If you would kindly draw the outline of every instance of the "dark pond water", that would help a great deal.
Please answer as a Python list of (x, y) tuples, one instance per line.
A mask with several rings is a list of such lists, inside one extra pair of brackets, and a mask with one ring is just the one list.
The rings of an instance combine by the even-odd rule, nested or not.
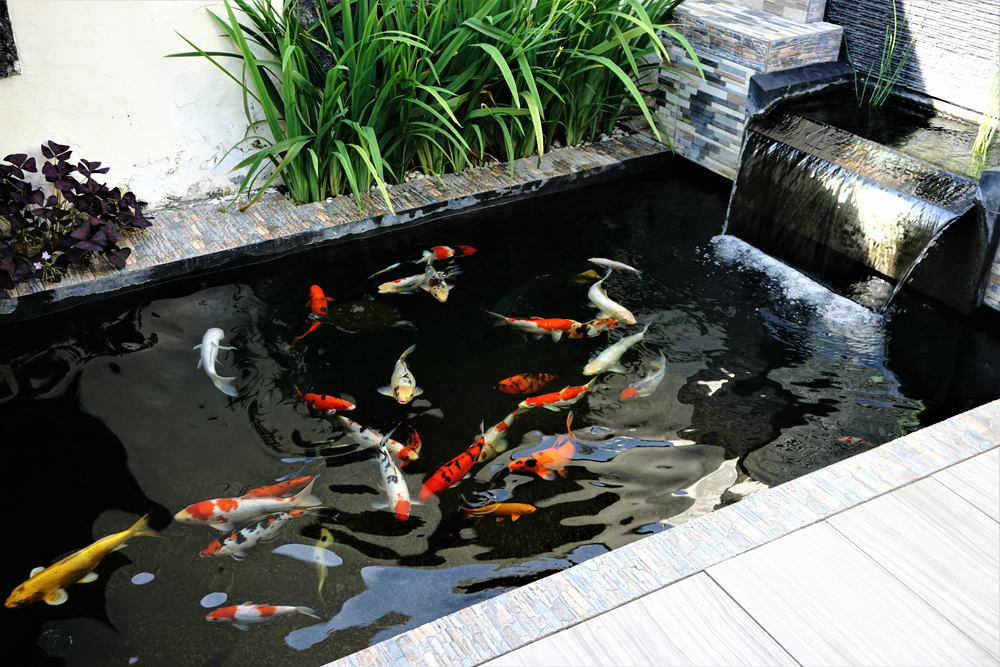
[[(826, 291), (731, 239), (720, 239), (730, 183), (680, 161), (628, 177), (224, 273), (107, 300), (51, 317), (0, 327), (0, 406), (8, 495), (18, 500), (7, 514), (6, 590), (14, 590), (36, 566), (46, 566), (149, 513), (162, 538), (138, 537), (100, 563), (98, 581), (71, 586), (66, 604), (5, 609), (1, 640), (11, 664), (316, 666), (453, 611), (710, 511), (745, 495), (822, 467), (1000, 395), (1000, 350), (995, 317), (957, 318), (904, 295), (887, 316), (875, 315)], [(588, 381), (581, 371), (592, 355), (647, 323), (648, 335), (620, 359), (627, 373), (598, 375), (593, 391), (572, 408), (576, 456), (553, 481), (508, 471), (506, 464), (566, 433), (566, 411), (533, 410), (519, 414), (509, 432), (510, 450), (473, 470), (471, 477), (414, 509), (405, 523), (372, 504), (383, 500), (378, 462), (368, 452), (317, 445), (340, 431), (294, 398), (294, 387), (350, 397), (358, 406), (349, 417), (382, 432), (412, 425), (423, 439), (421, 454), (401, 475), (414, 498), (426, 478), (512, 411), (520, 400), (493, 387), (517, 373), (557, 373), (554, 390)], [(219, 531), (172, 521), (172, 514), (197, 501), (234, 496), (300, 471), (319, 474), (314, 493), (331, 509), (286, 523), (277, 540), (251, 548), (244, 561), (199, 556)], [(642, 269), (642, 279), (618, 271), (603, 283), (608, 295), (633, 311), (640, 324), (581, 340), (533, 339), (493, 323), (487, 312), (588, 320), (589, 257), (616, 259)], [(378, 295), (368, 274), (436, 245), (473, 245), (479, 252), (463, 259), (446, 304), (427, 295)], [(314, 283), (343, 305), (373, 296), (416, 326), (350, 334), (327, 324), (289, 347), (309, 326), (305, 302)], [(298, 613), (243, 631), (204, 619), (213, 608), (245, 603), (310, 606), (321, 621)], [(218, 371), (238, 377), (239, 397), (231, 398), (212, 386), (192, 348), (212, 326), (225, 333)], [(416, 343), (408, 363), (424, 394), (407, 406), (379, 394), (401, 352)], [(461, 508), (492, 501), (526, 503), (537, 509), (515, 521), (461, 520)], [(663, 353), (666, 377), (650, 397), (619, 401), (628, 384), (644, 377)], [(299, 548), (311, 555), (324, 530), (333, 536), (327, 568), (277, 552)], [(282, 461), (317, 456), (312, 463)]]

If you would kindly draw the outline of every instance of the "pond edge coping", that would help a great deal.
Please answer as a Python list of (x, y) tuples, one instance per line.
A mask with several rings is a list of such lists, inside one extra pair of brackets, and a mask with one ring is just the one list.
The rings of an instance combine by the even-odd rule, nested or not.
[(31, 280), (16, 283), (9, 300), (0, 300), (0, 323), (44, 315), (83, 303), (91, 298), (164, 281), (247, 265), (293, 253), (314, 245), (348, 240), (400, 226), (408, 227), (481, 207), (516, 201), (543, 190), (548, 193), (580, 186), (580, 180), (597, 181), (617, 175), (625, 169), (642, 169), (667, 160), (672, 155), (668, 146), (640, 132), (595, 143), (552, 150), (539, 159), (538, 155), (395, 185), (387, 190), (395, 212), (390, 212), (379, 191), (362, 194), (362, 209), (351, 195), (297, 206), (279, 194), (270, 191), (247, 210), (220, 211), (220, 200), (152, 212), (154, 227), (127, 235), (120, 244), (133, 250), (125, 269), (116, 269), (103, 257), (96, 257), (89, 266), (73, 267), (58, 284)]
[(1000, 399), (978, 407), (783, 484), (755, 494), (726, 507), (593, 558), (582, 563), (435, 620), (327, 664), (322, 667), (401, 667), (411, 665), (473, 666), (488, 661), (600, 615), (698, 573), (707, 568), (911, 484), (1000, 446)]

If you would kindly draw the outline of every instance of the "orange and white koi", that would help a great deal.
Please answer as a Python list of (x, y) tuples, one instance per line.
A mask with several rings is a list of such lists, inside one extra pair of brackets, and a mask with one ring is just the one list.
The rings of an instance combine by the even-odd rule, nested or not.
[(525, 395), (535, 393), (539, 391), (559, 376), (546, 373), (523, 373), (501, 380), (496, 386), (497, 389), (508, 394), (518, 394)]
[(205, 333), (201, 343), (192, 349), (201, 349), (199, 361), (196, 368), (205, 368), (205, 372), (216, 387), (225, 394), (233, 397), (238, 396), (238, 391), (234, 384), (236, 377), (220, 377), (214, 368), (220, 350), (234, 350), (236, 347), (228, 347), (219, 345), (226, 334), (219, 328), (209, 328)]
[(593, 357), (582, 371), (584, 375), (596, 375), (603, 372), (614, 372), (623, 373), (626, 369), (617, 363), (625, 351), (643, 339), (651, 323), (647, 322), (642, 331), (621, 339)]
[(549, 334), (554, 342), (558, 342), (564, 333), (577, 338), (574, 333), (582, 328), (584, 324), (573, 320), (558, 318), (543, 318), (539, 317), (523, 318), (509, 318), (499, 314), (487, 311), (487, 313), (495, 318), (494, 326), (503, 326), (508, 325), (517, 330), (531, 335), (537, 339)]
[(610, 299), (602, 289), (601, 285), (611, 274), (610, 268), (605, 277), (594, 283), (588, 290), (588, 297), (594, 306), (598, 308), (600, 312), (599, 318), (613, 318), (621, 321), (627, 324), (636, 324), (635, 316), (623, 306)]
[(483, 438), (479, 438), (466, 450), (442, 466), (429, 478), (424, 483), (418, 496), (419, 501), (426, 501), (454, 485), (464, 478), (478, 461), (480, 455), (485, 444)]
[(220, 531), (232, 531), (235, 523), (251, 521), (265, 515), (294, 508), (320, 506), (322, 502), (311, 493), (318, 475), (299, 493), (290, 497), (272, 497), (244, 496), (233, 498), (223, 498), (204, 501), (191, 505), (177, 513), (174, 518), (180, 522), (195, 524), (206, 524)]
[(206, 615), (206, 619), (210, 622), (219, 622), (230, 623), (235, 627), (244, 631), (248, 630), (250, 625), (268, 623), (280, 616), (289, 614), (300, 613), (320, 620), (311, 608), (303, 606), (278, 606), (248, 603), (217, 609)]
[(515, 521), (521, 516), (535, 512), (536, 508), (530, 504), (518, 503), (493, 503), (484, 506), (473, 508), (463, 508), (461, 512), (462, 518), (466, 520), (473, 519), (479, 519), (488, 516), (495, 517), (497, 522), (503, 521), (504, 517), (510, 517), (512, 521)]
[(520, 472), (534, 473), (543, 479), (551, 481), (556, 475), (565, 476), (565, 466), (572, 459), (576, 452), (576, 446), (573, 441), (560, 436), (555, 445), (524, 457), (512, 460), (507, 466), (511, 471)]
[(432, 248), (428, 251), (424, 251), (421, 258), (416, 263), (429, 263), (440, 260), (471, 255), (477, 252), (476, 248), (466, 245), (459, 245), (453, 248), (446, 246), (437, 246)]
[(276, 539), (283, 525), (292, 519), (306, 515), (307, 511), (303, 509), (293, 509), (287, 512), (280, 512), (269, 514), (226, 536), (218, 538), (209, 544), (201, 553), (201, 557), (230, 555), (235, 560), (240, 561), (244, 560), (247, 550), (259, 543)]
[(602, 258), (589, 258), (588, 261), (594, 264), (624, 271), (632, 272), (641, 277), (641, 271), (633, 267), (618, 261)]
[(43, 601), (50, 605), (60, 605), (69, 598), (65, 589), (76, 583), (88, 583), (99, 578), (93, 571), (107, 554), (124, 547), (129, 539), (138, 536), (157, 536), (157, 533), (149, 529), (145, 515), (131, 527), (125, 531), (101, 538), (89, 546), (73, 554), (46, 568), (40, 567), (33, 569), (29, 579), (15, 588), (5, 602), (6, 608), (16, 608)]
[(482, 434), (482, 439), (484, 443), (478, 458), (478, 462), (485, 462), (491, 460), (501, 453), (508, 449), (509, 443), (503, 436), (512, 424), (519, 410), (513, 410), (504, 420), (490, 428), (489, 430)]
[(377, 389), (379, 393), (392, 397), (400, 404), (406, 404), (422, 394), (423, 390), (418, 387), (414, 377), (405, 362), (406, 357), (415, 350), (416, 343), (402, 353), (395, 365), (389, 385), (384, 386)]
[(277, 497), (297, 489), (307, 486), (316, 476), (306, 476), (298, 477), (276, 484), (249, 490), (244, 493), (242, 497)]
[(419, 274), (387, 282), (378, 286), (378, 293), (412, 294), (425, 285), (427, 278), (427, 274)]
[[(388, 498), (388, 503), (376, 503), (372, 506), (378, 508), (389, 508), (399, 520), (406, 521), (409, 516), (411, 505), (409, 491), (400, 471), (396, 466), (391, 455), (383, 441), (376, 452), (376, 458), (379, 463), (382, 476), (382, 481), (381, 485)], [(391, 433), (386, 436), (387, 440)]]
[(645, 397), (651, 395), (656, 388), (664, 379), (666, 362), (665, 356), (661, 350), (659, 359), (653, 363), (646, 377), (632, 384), (623, 391), (619, 400), (630, 400), (639, 397)]
[(352, 440), (358, 445), (364, 448), (376, 448), (384, 444), (393, 457), (399, 461), (401, 466), (405, 466), (409, 462), (415, 460), (419, 457), (420, 439), (415, 430), (410, 427), (411, 436), (406, 445), (387, 436), (383, 435), (377, 431), (352, 421), (341, 415), (337, 419)]
[(327, 415), (331, 415), (337, 412), (354, 410), (357, 406), (347, 400), (332, 396), (313, 393), (304, 393), (296, 388), (296, 396), (307, 405), (322, 412)]
[(553, 411), (557, 411), (574, 404), (588, 392), (593, 388), (596, 378), (595, 378), (588, 383), (580, 386), (567, 387), (559, 391), (530, 398), (523, 401), (518, 405), (518, 410), (540, 407)]
[(598, 318), (584, 323), (579, 327), (566, 333), (572, 338), (595, 337), (604, 331), (619, 327), (622, 323), (618, 320), (613, 318)]

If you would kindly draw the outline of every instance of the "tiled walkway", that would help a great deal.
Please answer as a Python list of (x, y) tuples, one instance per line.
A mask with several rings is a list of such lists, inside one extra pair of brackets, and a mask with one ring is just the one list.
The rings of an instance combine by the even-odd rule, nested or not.
[(1000, 665), (1000, 399), (712, 513), (390, 639), (330, 665), (819, 665)]

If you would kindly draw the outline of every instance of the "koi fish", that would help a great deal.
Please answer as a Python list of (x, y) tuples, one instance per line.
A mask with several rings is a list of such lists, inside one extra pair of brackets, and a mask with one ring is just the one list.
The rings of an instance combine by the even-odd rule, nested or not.
[(636, 334), (621, 339), (597, 355), (593, 357), (583, 370), (583, 375), (596, 375), (605, 371), (623, 373), (626, 369), (617, 363), (626, 350), (643, 339), (650, 323), (648, 321), (642, 331)]
[(478, 462), (485, 462), (491, 460), (504, 451), (509, 447), (509, 443), (503, 436), (512, 424), (519, 410), (516, 410), (511, 413), (502, 421), (494, 426), (488, 431), (482, 434), (482, 439), (484, 443), (480, 454), (478, 458)]
[(398, 520), (404, 521), (408, 519), (411, 505), (409, 492), (400, 471), (395, 465), (389, 452), (383, 442), (375, 453), (381, 469), (382, 479), (381, 485), (388, 498), (389, 503), (376, 503), (372, 506), (379, 509), (389, 508), (395, 515)]
[(617, 261), (603, 258), (598, 258), (589, 258), (588, 261), (597, 265), (620, 270), (632, 272), (641, 277), (641, 271), (633, 267)]
[(504, 517), (510, 517), (512, 521), (515, 521), (521, 516), (535, 512), (536, 508), (530, 504), (518, 503), (493, 503), (481, 507), (473, 508), (463, 508), (461, 514), (463, 520), (475, 519), (479, 519), (485, 516), (491, 516), (496, 517), (497, 522), (503, 521)]
[(379, 293), (411, 294), (416, 292), (419, 288), (423, 286), (427, 279), (426, 274), (419, 274), (399, 279), (381, 284), (378, 288)]
[(310, 318), (315, 320), (307, 331), (303, 334), (294, 338), (290, 346), (294, 346), (300, 340), (319, 328), (323, 324), (317, 318), (327, 316), (329, 303), (335, 300), (330, 297), (326, 297), (322, 289), (316, 285), (310, 286), (310, 295), (309, 299), (305, 304), (310, 307), (311, 314)]
[[(406, 445), (406, 461), (413, 460), (419, 457), (419, 451), (422, 445), (422, 441), (418, 433), (414, 427), (408, 424), (407, 427), (409, 434)], [(398, 456), (398, 458), (403, 459), (403, 456)]]
[(549, 333), (554, 342), (558, 342), (564, 332), (575, 338), (574, 333), (585, 325), (573, 320), (557, 318), (543, 318), (539, 317), (523, 318), (510, 318), (488, 311), (486, 312), (496, 319), (494, 326), (503, 326), (508, 325), (517, 330), (531, 335), (537, 339)]
[(434, 298), (440, 302), (446, 302), (451, 288), (451, 286), (445, 280), (462, 272), (456, 270), (452, 270), (446, 274), (442, 274), (434, 269), (432, 264), (428, 262), (425, 272), (425, 281), (420, 287), (430, 293)]
[(595, 378), (585, 385), (569, 387), (567, 387), (560, 391), (534, 397), (522, 401), (518, 406), (518, 410), (539, 407), (554, 411), (557, 411), (565, 407), (572, 405), (585, 395), (593, 386), (597, 379)]
[(356, 409), (356, 405), (346, 400), (332, 396), (313, 393), (303, 393), (296, 387), (296, 396), (307, 405), (328, 415), (334, 414), (339, 411), (347, 411)]
[(290, 520), (307, 514), (305, 509), (294, 509), (287, 512), (279, 512), (270, 514), (236, 531), (225, 537), (220, 537), (209, 544), (201, 553), (202, 557), (229, 555), (235, 560), (240, 561), (244, 560), (247, 550), (259, 543), (271, 541), (277, 538), (282, 526)]
[(223, 498), (204, 501), (191, 505), (177, 513), (174, 518), (180, 522), (196, 524), (206, 524), (220, 531), (232, 531), (235, 523), (253, 520), (271, 513), (302, 507), (312, 507), (321, 505), (321, 501), (311, 493), (318, 475), (299, 493), (290, 497), (270, 497), (244, 496), (233, 498)]
[(665, 356), (661, 351), (659, 360), (653, 363), (649, 372), (646, 377), (632, 384), (623, 391), (619, 400), (630, 400), (639, 397), (646, 397), (652, 394), (656, 387), (661, 383), (665, 376), (665, 369), (666, 361)]
[(422, 394), (423, 390), (416, 386), (415, 379), (405, 363), (405, 358), (415, 349), (416, 343), (404, 352), (396, 363), (392, 374), (390, 384), (376, 389), (379, 393), (392, 397), (400, 404), (406, 404)]
[(197, 368), (205, 368), (206, 373), (216, 387), (225, 394), (234, 397), (239, 394), (234, 384), (236, 377), (220, 377), (215, 370), (215, 365), (220, 350), (235, 350), (235, 347), (219, 346), (225, 334), (220, 328), (208, 328), (203, 337), (202, 342), (192, 349), (202, 349)]
[(476, 248), (466, 245), (459, 245), (453, 248), (446, 246), (437, 246), (432, 248), (428, 251), (424, 251), (421, 258), (416, 263), (430, 263), (434, 261), (457, 257), (467, 256), (477, 252)]
[(364, 448), (376, 448), (384, 443), (391, 454), (399, 461), (401, 466), (405, 466), (409, 462), (415, 460), (419, 457), (419, 451), (420, 443), (419, 436), (416, 436), (415, 447), (413, 443), (413, 436), (417, 432), (411, 428), (411, 438), (405, 445), (389, 437), (385, 437), (376, 430), (365, 427), (342, 416), (338, 416), (338, 421), (344, 428), (351, 439), (358, 445)]
[(567, 332), (569, 336), (574, 338), (595, 337), (604, 331), (619, 327), (622, 323), (618, 320), (613, 318), (599, 318), (584, 323), (578, 328)]
[(619, 304), (611, 300), (602, 289), (601, 285), (611, 274), (611, 269), (609, 269), (605, 277), (593, 284), (588, 291), (588, 297), (594, 306), (598, 308), (600, 312), (600, 317), (607, 317), (616, 319), (628, 324), (634, 324), (637, 322), (631, 312)]
[(335, 541), (332, 534), (327, 528), (322, 528), (320, 532), (320, 539), (316, 541), (316, 545), (313, 554), (313, 559), (318, 569), (318, 594), (322, 603), (322, 591), (328, 572), (325, 553)]
[(550, 481), (554, 479), (556, 475), (565, 476), (565, 466), (574, 457), (577, 448), (573, 441), (561, 438), (563, 442), (554, 446), (534, 453), (526, 457), (516, 459), (507, 464), (510, 470), (516, 472), (535, 472), (540, 478)]
[(426, 501), (454, 485), (466, 476), (477, 462), (484, 446), (484, 437), (477, 440), (466, 450), (442, 466), (429, 478), (424, 483), (418, 496), (419, 501)]
[(323, 322), (315, 321), (311, 325), (307, 331), (303, 334), (294, 338), (289, 347), (293, 347), (297, 342), (305, 337), (322, 326)]
[(278, 606), (255, 604), (248, 602), (241, 605), (226, 607), (214, 610), (205, 616), (209, 622), (221, 622), (230, 623), (235, 627), (244, 631), (248, 630), (250, 625), (269, 623), (279, 616), (296, 613), (300, 613), (320, 620), (311, 608), (303, 606)]
[(501, 391), (508, 394), (519, 394), (524, 395), (536, 393), (558, 377), (557, 375), (544, 373), (525, 373), (509, 377), (500, 381), (495, 387)]
[(302, 476), (269, 486), (248, 490), (240, 497), (277, 497), (296, 489), (304, 487), (310, 483), (317, 476)]
[(5, 602), (6, 608), (16, 608), (43, 601), (50, 605), (58, 605), (63, 603), (69, 598), (65, 589), (76, 583), (89, 583), (99, 578), (93, 571), (107, 554), (125, 547), (128, 539), (139, 536), (157, 536), (156, 532), (148, 528), (147, 515), (138, 520), (134, 525), (125, 531), (101, 538), (89, 546), (73, 554), (46, 568), (40, 567), (33, 569), (29, 579), (15, 588)]
[(847, 444), (862, 444), (871, 446), (872, 443), (862, 439), (850, 436), (843, 436), (836, 438), (836, 442), (839, 442)]

